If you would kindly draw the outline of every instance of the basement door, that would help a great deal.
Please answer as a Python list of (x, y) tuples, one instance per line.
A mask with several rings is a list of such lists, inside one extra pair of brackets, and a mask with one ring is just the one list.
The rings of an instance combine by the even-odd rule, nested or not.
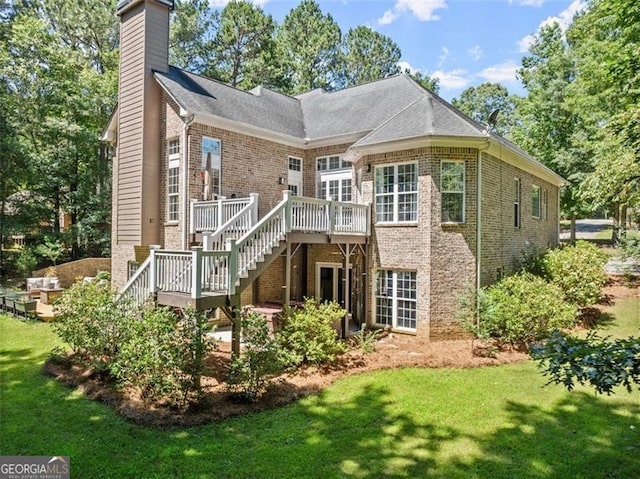
[[(345, 277), (343, 265), (336, 263), (316, 263), (316, 297), (321, 301), (335, 301), (343, 307), (345, 303), (344, 292), (344, 285)], [(348, 278), (350, 287), (349, 289), (351, 295), (353, 292), (351, 287), (352, 283), (352, 270), (350, 267)], [(349, 301), (350, 306), (349, 308), (351, 313), (353, 301)]]

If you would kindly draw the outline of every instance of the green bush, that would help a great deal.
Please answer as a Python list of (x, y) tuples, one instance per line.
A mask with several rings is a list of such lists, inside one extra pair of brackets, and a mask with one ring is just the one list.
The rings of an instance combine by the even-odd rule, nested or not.
[[(577, 309), (564, 301), (562, 292), (559, 288), (528, 272), (522, 272), (505, 278), (491, 286), (482, 290), (478, 301), (469, 295), (461, 304), (461, 315), (465, 321), (465, 326), (480, 338), (499, 338), (506, 342), (516, 344), (527, 343), (547, 337), (555, 329), (571, 327), (575, 325), (577, 320)], [(479, 307), (480, 323), (475, 322)]]
[(361, 328), (358, 332), (353, 335), (351, 339), (354, 346), (365, 354), (370, 354), (376, 350), (376, 344), (381, 334), (381, 330), (367, 329), (366, 324), (362, 324)]
[(17, 271), (19, 275), (26, 277), (31, 276), (33, 271), (37, 267), (38, 263), (34, 250), (30, 247), (24, 247), (21, 251), (17, 257), (15, 261), (14, 266)]
[(344, 317), (347, 312), (335, 302), (326, 302), (320, 303), (313, 299), (306, 299), (302, 309), (290, 307), (285, 308), (283, 312), (283, 328), (275, 335), (288, 366), (294, 368), (304, 364), (320, 364), (334, 361), (337, 355), (345, 351), (345, 346), (338, 338), (334, 325)]
[(146, 307), (141, 312), (139, 318), (131, 318), (118, 353), (110, 365), (110, 371), (121, 386), (132, 386), (140, 389), (144, 398), (163, 400), (172, 405), (182, 406), (199, 394), (203, 360), (211, 345), (206, 336), (206, 317), (189, 309), (180, 317), (168, 308)]
[(55, 313), (58, 319), (53, 324), (53, 328), (60, 338), (68, 344), (77, 356), (97, 371), (104, 372), (113, 358), (117, 355), (119, 348), (123, 341), (123, 335), (126, 329), (126, 323), (130, 321), (126, 315), (123, 308), (115, 303), (114, 295), (109, 285), (95, 282), (81, 282), (76, 283), (70, 288), (65, 291), (54, 307)]
[(241, 314), (242, 333), (244, 348), (241, 357), (233, 359), (228, 379), (229, 388), (233, 393), (251, 401), (255, 400), (266, 390), (272, 379), (284, 370), (278, 346), (274, 338), (270, 337), (266, 317), (245, 307)]
[(618, 244), (622, 252), (622, 256), (625, 258), (631, 258), (640, 259), (640, 232), (627, 232), (620, 237)]
[(567, 301), (582, 308), (598, 302), (603, 297), (602, 288), (608, 279), (604, 269), (608, 256), (596, 246), (586, 241), (579, 241), (574, 244), (562, 248), (551, 250), (544, 256), (544, 268), (549, 281), (561, 288)]

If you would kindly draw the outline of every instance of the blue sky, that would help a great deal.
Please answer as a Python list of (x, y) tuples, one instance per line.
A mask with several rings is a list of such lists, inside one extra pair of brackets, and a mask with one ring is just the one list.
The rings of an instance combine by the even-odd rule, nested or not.
[[(464, 89), (487, 81), (501, 83), (516, 95), (525, 93), (515, 74), (534, 35), (543, 24), (557, 20), (564, 28), (569, 24), (574, 14), (584, 6), (584, 0), (319, 0), (323, 13), (330, 13), (345, 34), (353, 26), (366, 25), (391, 38), (398, 44), (402, 52), (401, 65), (439, 78), (441, 96), (449, 101), (459, 95)], [(281, 24), (286, 14), (299, 2), (294, 0), (253, 0)], [(228, 0), (210, 0), (212, 7), (224, 5)]]

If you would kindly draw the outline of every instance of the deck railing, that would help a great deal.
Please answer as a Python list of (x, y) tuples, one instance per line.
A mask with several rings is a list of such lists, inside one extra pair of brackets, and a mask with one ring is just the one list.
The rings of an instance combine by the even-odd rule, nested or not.
[(249, 200), (244, 207), (237, 211), (235, 215), (219, 227), (216, 231), (211, 233), (207, 232), (203, 233), (203, 249), (206, 251), (217, 251), (226, 250), (228, 239), (237, 239), (245, 235), (257, 221), (258, 211), (258, 194), (251, 194)]
[(222, 198), (217, 200), (205, 201), (198, 201), (192, 200), (190, 208), (190, 234), (205, 232), (214, 232), (218, 230), (220, 226), (226, 223), (234, 217), (250, 203), (254, 200), (252, 196), (245, 198), (234, 198), (230, 199)]
[(135, 306), (142, 306), (149, 298), (151, 294), (150, 269), (151, 271), (151, 256), (146, 258), (146, 259), (134, 273), (118, 295), (116, 300), (119, 302), (123, 302)]
[[(294, 232), (333, 234), (369, 235), (369, 206), (293, 196), (286, 190), (281, 202), (256, 224), (257, 196), (233, 204), (242, 206), (235, 210), (235, 216), (221, 224), (221, 231), (205, 238), (206, 248), (195, 247), (190, 251), (175, 251), (151, 249), (150, 255), (129, 282), (120, 296), (132, 299), (137, 304), (143, 304), (151, 293), (162, 291), (184, 293), (198, 299), (203, 293), (210, 292), (234, 295), (240, 278), (248, 276), (249, 272), (286, 238), (287, 233)], [(214, 202), (207, 202), (211, 208)], [(220, 208), (219, 201), (215, 207)], [(212, 217), (208, 214), (201, 217)]]

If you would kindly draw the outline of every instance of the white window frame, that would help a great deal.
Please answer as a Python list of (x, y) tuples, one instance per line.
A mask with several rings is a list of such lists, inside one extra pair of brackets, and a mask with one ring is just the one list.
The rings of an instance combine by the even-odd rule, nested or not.
[[(288, 171), (287, 184), (288, 189), (292, 192), (293, 195), (299, 196), (303, 196), (303, 160), (302, 158), (289, 155), (287, 159), (287, 167)], [(291, 188), (296, 187), (295, 191)]]
[(548, 220), (549, 219), (548, 198), (548, 189), (544, 188), (546, 189), (543, 189), (542, 200), (543, 203), (542, 208), (542, 212), (544, 220)]
[[(466, 162), (463, 160), (441, 160), (440, 165), (440, 178), (441, 212), (441, 222), (444, 224), (464, 224), (466, 221)], [(444, 164), (463, 164), (462, 173), (462, 190), (445, 190), (443, 184), (443, 170)], [(462, 217), (461, 221), (443, 220), (444, 206), (443, 198), (445, 194), (457, 194), (462, 196)]]
[[(374, 316), (375, 325), (390, 327), (395, 330), (401, 330), (413, 332), (417, 331), (417, 313), (418, 315), (417, 294), (418, 289), (417, 280), (417, 272), (413, 270), (378, 269), (376, 272)], [(410, 297), (403, 296), (399, 297), (399, 278), (403, 277), (410, 274), (409, 280), (415, 288), (406, 290), (410, 293)], [(413, 318), (406, 319), (415, 323), (415, 327), (402, 326), (397, 323), (403, 318), (399, 318), (399, 314), (401, 310), (408, 311), (413, 311)], [(387, 309), (391, 310), (390, 324), (387, 322), (379, 322), (379, 312), (381, 307)], [(388, 278), (390, 273), (391, 285), (386, 285), (387, 291), (380, 291), (380, 284), (381, 274)], [(402, 303), (414, 306), (411, 308), (401, 308)], [(383, 301), (387, 302), (392, 301), (389, 305), (381, 305)]]
[[(415, 224), (418, 222), (419, 196), (418, 190), (419, 174), (418, 162), (407, 162), (378, 165), (375, 166), (374, 175), (374, 210), (376, 224)], [(408, 191), (399, 191), (398, 184), (398, 171), (399, 167), (409, 165), (414, 167), (415, 181), (415, 189)], [(399, 199), (401, 195), (415, 195), (415, 204), (414, 219), (406, 220), (399, 220), (400, 212), (400, 204)], [(390, 192), (378, 192), (377, 189), (378, 172), (386, 168), (393, 168), (393, 190)], [(378, 198), (391, 197), (393, 210), (391, 220), (379, 219), (378, 206)], [(413, 213), (410, 210), (408, 214)]]
[(180, 141), (177, 137), (167, 140), (167, 210), (166, 217), (167, 223), (179, 223), (179, 184), (180, 174), (179, 170), (180, 164)]
[[(531, 191), (531, 197), (532, 207), (531, 211), (532, 213), (532, 217), (536, 219), (541, 219), (542, 215), (542, 190), (540, 186), (533, 184)], [(537, 204), (537, 216), (535, 210), (536, 202)], [(537, 202), (535, 199), (535, 194), (537, 191)]]
[[(334, 155), (327, 155), (316, 157), (316, 172), (326, 171), (330, 171), (343, 169), (351, 167), (351, 163), (344, 160), (344, 154), (336, 154)], [(333, 168), (330, 164), (334, 164)]]
[(519, 178), (515, 178), (514, 211), (513, 209), (514, 215), (514, 227), (517, 229), (521, 228), (521, 179)]

